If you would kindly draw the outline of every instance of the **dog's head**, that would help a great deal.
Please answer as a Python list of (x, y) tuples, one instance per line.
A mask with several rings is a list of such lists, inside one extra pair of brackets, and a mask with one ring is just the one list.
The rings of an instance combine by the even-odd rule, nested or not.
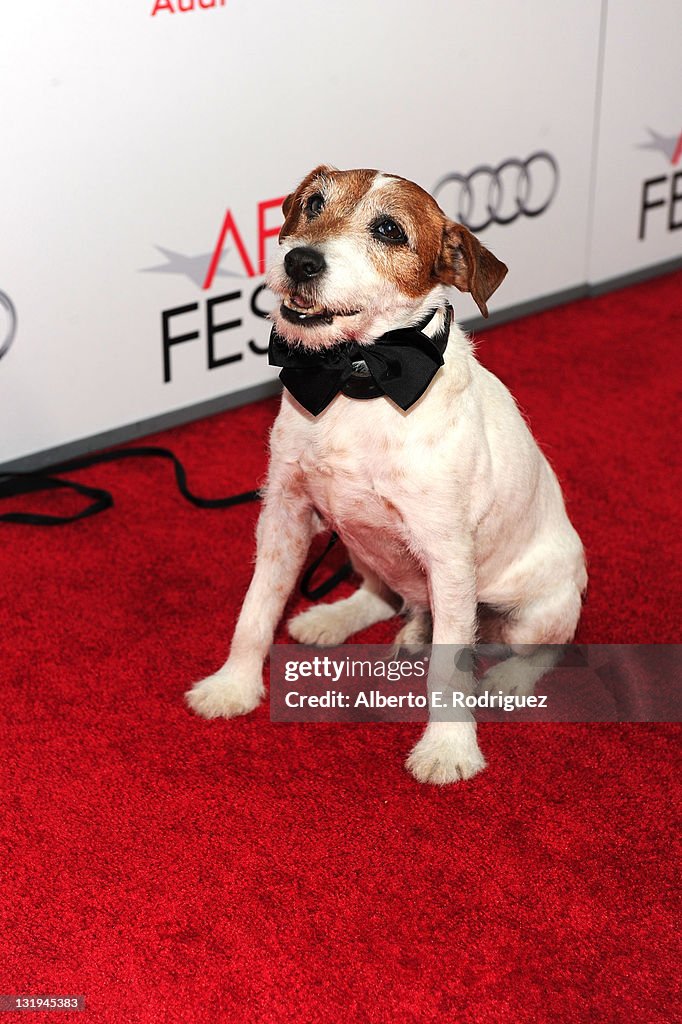
[(285, 218), (279, 237), (278, 257), (268, 273), (268, 285), (282, 302), (272, 315), (278, 332), (288, 340), (318, 349), (348, 338), (366, 343), (395, 328), (409, 326), (421, 319), (425, 312), (439, 304), (443, 285), (451, 285), (471, 293), (482, 314), (487, 317), (487, 300), (502, 281), (508, 269), (474, 237), (467, 228), (448, 219), (432, 197), (416, 184), (400, 177), (366, 169), (341, 171), (322, 165), (312, 171), (282, 205)]

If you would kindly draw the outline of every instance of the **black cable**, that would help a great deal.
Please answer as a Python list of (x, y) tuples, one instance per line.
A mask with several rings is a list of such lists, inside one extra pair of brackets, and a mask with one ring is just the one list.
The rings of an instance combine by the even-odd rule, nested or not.
[(188, 489), (185, 469), (175, 454), (168, 449), (156, 446), (141, 446), (84, 456), (52, 466), (49, 470), (13, 473), (0, 475), (0, 499), (47, 490), (67, 488), (92, 499), (91, 503), (76, 513), (66, 516), (33, 513), (15, 512), (0, 515), (0, 521), (33, 526), (45, 526), (64, 525), (99, 513), (114, 505), (114, 497), (109, 491), (58, 478), (54, 475), (86, 468), (95, 465), (120, 461), (130, 458), (163, 458), (173, 463), (177, 485), (183, 497), (198, 508), (225, 508), (260, 499), (259, 491), (254, 490), (225, 498), (209, 499), (196, 496)]
[(333, 532), (325, 549), (318, 558), (314, 560), (302, 576), (300, 584), (300, 590), (303, 595), (310, 600), (315, 601), (325, 596), (351, 575), (352, 571), (352, 566), (350, 562), (345, 563), (325, 581), (314, 588), (309, 587), (314, 574), (338, 540), (338, 534)]
[[(43, 491), (69, 489), (91, 500), (89, 504), (74, 514), (62, 516), (40, 513), (14, 512), (0, 514), (0, 522), (31, 526), (51, 526), (66, 525), (102, 512), (114, 506), (114, 498), (110, 491), (62, 478), (60, 474), (96, 465), (120, 461), (130, 458), (162, 458), (172, 462), (179, 491), (185, 499), (198, 508), (209, 509), (228, 508), (261, 499), (258, 489), (222, 498), (203, 498), (193, 494), (189, 489), (185, 470), (181, 462), (171, 450), (158, 446), (139, 446), (78, 457), (53, 466), (46, 470), (0, 474), (0, 500)], [(339, 538), (334, 532), (325, 550), (304, 573), (301, 582), (301, 592), (312, 601), (325, 596), (350, 575), (352, 568), (348, 562), (315, 588), (310, 587), (311, 578)]]

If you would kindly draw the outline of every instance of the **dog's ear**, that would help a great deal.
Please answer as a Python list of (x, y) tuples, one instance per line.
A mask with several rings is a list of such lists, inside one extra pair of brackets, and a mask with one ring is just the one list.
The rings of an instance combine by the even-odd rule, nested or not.
[(282, 206), (282, 210), (285, 219), (280, 229), (278, 240), (281, 242), (283, 238), (294, 230), (298, 218), (299, 210), (295, 202), (298, 193), (294, 192), (289, 194), (284, 200)]
[(297, 200), (300, 194), (303, 193), (314, 179), (331, 173), (334, 169), (326, 164), (321, 164), (308, 174), (293, 193), (289, 194), (285, 199), (282, 206), (282, 210), (285, 220), (280, 230), (279, 237), (280, 241), (294, 230), (300, 210)]
[(453, 285), (461, 291), (470, 292), (484, 318), (488, 316), (487, 301), (501, 283), (507, 273), (507, 267), (479, 242), (477, 238), (464, 226), (448, 220), (444, 226), (441, 249), (436, 266), (436, 277), (443, 283)]

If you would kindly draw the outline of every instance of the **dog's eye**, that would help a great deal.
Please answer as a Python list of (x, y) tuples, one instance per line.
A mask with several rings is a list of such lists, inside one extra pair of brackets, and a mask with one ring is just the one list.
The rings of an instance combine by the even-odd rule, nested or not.
[(324, 197), (319, 193), (315, 193), (309, 197), (305, 205), (306, 212), (311, 218), (316, 216), (321, 212), (324, 207)]
[(405, 244), (407, 241), (407, 237), (403, 228), (391, 218), (382, 218), (372, 224), (371, 230), (375, 237), (382, 241), (397, 244)]

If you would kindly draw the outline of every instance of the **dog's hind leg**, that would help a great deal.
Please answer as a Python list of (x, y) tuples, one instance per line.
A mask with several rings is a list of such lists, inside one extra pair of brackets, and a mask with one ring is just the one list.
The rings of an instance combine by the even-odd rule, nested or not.
[(504, 621), (502, 628), (502, 639), (510, 647), (511, 657), (491, 667), (482, 678), (480, 685), (481, 692), (512, 694), (532, 694), (539, 679), (559, 662), (564, 652), (564, 645), (570, 642), (574, 636), (581, 609), (581, 596), (577, 587), (572, 581), (545, 598), (535, 601), (518, 609)]
[(402, 651), (412, 654), (416, 654), (423, 650), (431, 641), (432, 635), (432, 619), (429, 611), (421, 609), (409, 609), (405, 622), (397, 634), (393, 642), (393, 650), (396, 656)]
[(319, 604), (293, 617), (288, 624), (289, 634), (299, 643), (329, 646), (342, 643), (350, 636), (381, 621), (392, 618), (399, 611), (400, 599), (373, 573), (353, 558), (353, 568), (363, 576), (363, 583), (352, 596), (327, 604)]

